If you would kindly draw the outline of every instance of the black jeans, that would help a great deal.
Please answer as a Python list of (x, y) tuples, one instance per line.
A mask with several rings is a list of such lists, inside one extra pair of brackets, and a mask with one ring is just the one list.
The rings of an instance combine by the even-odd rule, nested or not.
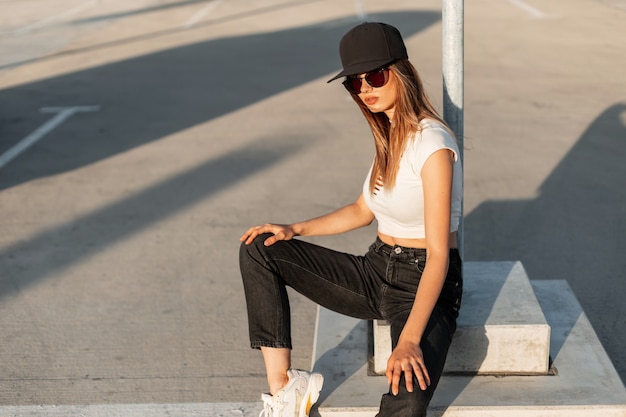
[[(247, 306), (251, 348), (268, 347), (291, 348), (290, 309), (286, 285), (327, 309), (349, 316), (364, 319), (385, 319), (390, 323), (392, 343), (394, 349), (411, 310), (426, 260), (426, 250), (387, 245), (377, 238), (364, 256), (342, 253), (300, 240), (279, 241), (267, 248), (262, 242), (271, 235), (265, 234), (257, 237), (251, 245), (242, 244), (240, 250), (240, 265)], [(422, 338), (421, 347), (431, 380), (431, 386), (424, 392), (417, 387), (412, 394), (406, 390), (405, 383), (401, 379), (399, 395), (393, 396), (390, 392), (382, 396), (379, 417), (396, 416), (426, 416), (426, 410), (441, 375), (456, 325), (462, 294), (462, 263), (457, 249), (451, 249), (449, 267), (444, 286)]]

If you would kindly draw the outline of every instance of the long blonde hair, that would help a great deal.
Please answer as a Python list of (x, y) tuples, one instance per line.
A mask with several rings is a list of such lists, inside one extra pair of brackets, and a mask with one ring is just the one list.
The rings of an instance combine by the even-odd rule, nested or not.
[(425, 118), (432, 118), (448, 128), (438, 113), (424, 90), (422, 82), (416, 69), (407, 59), (397, 61), (389, 66), (390, 76), (395, 77), (397, 91), (393, 123), (391, 123), (384, 112), (372, 113), (356, 94), (350, 94), (358, 105), (369, 124), (374, 137), (375, 147), (375, 157), (369, 184), (369, 189), (372, 195), (377, 187), (377, 182), (381, 181), (388, 190), (394, 188), (402, 154), (408, 141), (421, 129), (420, 122)]

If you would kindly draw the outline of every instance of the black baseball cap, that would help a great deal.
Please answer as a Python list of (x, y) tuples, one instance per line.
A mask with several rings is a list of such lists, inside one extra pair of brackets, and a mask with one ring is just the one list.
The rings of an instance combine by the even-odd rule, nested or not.
[(340, 41), (339, 50), (343, 70), (335, 76), (329, 82), (344, 76), (365, 73), (384, 66), (401, 59), (408, 59), (408, 55), (401, 35), (397, 28), (384, 23), (372, 22), (364, 22), (347, 32)]

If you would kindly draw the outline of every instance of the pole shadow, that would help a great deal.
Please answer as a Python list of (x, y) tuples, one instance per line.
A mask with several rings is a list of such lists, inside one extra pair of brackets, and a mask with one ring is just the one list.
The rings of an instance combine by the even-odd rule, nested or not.
[(520, 260), (532, 279), (564, 279), (568, 281), (623, 380), (626, 376), (626, 356), (622, 350), (626, 340), (625, 321), (626, 307), (623, 302), (626, 285), (624, 278), (626, 258), (619, 253), (626, 230), (626, 165), (622, 162), (626, 151), (626, 103), (616, 103), (608, 108), (594, 120), (576, 143), (541, 186), (537, 198), (531, 200), (509, 201), (486, 201), (465, 217), (465, 260)]
[[(356, 24), (356, 18), (347, 18), (314, 25), (258, 34), (225, 38), (179, 47), (15, 87), (0, 91), (0, 146), (0, 154), (39, 127), (46, 119), (37, 113), (40, 108), (92, 104), (102, 106), (98, 114), (72, 119), (73, 124), (82, 123), (72, 130), (60, 127), (2, 169), (0, 177), (0, 191), (37, 178), (58, 174), (87, 165), (227, 114), (336, 71), (340, 68), (337, 45), (342, 35)], [(438, 13), (408, 11), (372, 15), (371, 18), (395, 24), (407, 38), (438, 21)]]

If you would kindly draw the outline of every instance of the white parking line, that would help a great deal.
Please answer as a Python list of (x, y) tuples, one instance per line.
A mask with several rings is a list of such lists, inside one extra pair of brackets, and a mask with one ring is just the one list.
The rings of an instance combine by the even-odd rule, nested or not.
[(95, 6), (98, 2), (98, 0), (92, 0), (87, 2), (84, 2), (59, 14), (53, 15), (34, 23), (23, 27), (13, 32), (15, 34), (22, 34), (27, 33), (45, 26), (55, 22), (79, 13), (91, 7)]
[(548, 16), (547, 15), (538, 9), (522, 0), (508, 0), (508, 2), (512, 4), (525, 11), (532, 16), (538, 18), (545, 18)]
[(45, 113), (57, 113), (57, 114), (29, 135), (23, 139), (0, 156), (0, 168), (4, 167), (7, 164), (67, 119), (77, 112), (92, 112), (97, 111), (101, 108), (98, 106), (75, 106), (73, 107), (48, 107), (40, 109), (40, 112)]
[(105, 405), (33, 406), (0, 406), (0, 415), (15, 417), (168, 417), (172, 416), (183, 417), (217, 416), (224, 417), (257, 417), (261, 407), (261, 403), (192, 403), (190, 404), (127, 404)]
[(194, 25), (207, 15), (213, 11), (223, 0), (213, 0), (201, 10), (197, 12), (182, 25), (183, 28), (188, 28)]
[(365, 20), (367, 17), (367, 13), (363, 4), (363, 0), (355, 0), (355, 4), (357, 16), (360, 20)]

